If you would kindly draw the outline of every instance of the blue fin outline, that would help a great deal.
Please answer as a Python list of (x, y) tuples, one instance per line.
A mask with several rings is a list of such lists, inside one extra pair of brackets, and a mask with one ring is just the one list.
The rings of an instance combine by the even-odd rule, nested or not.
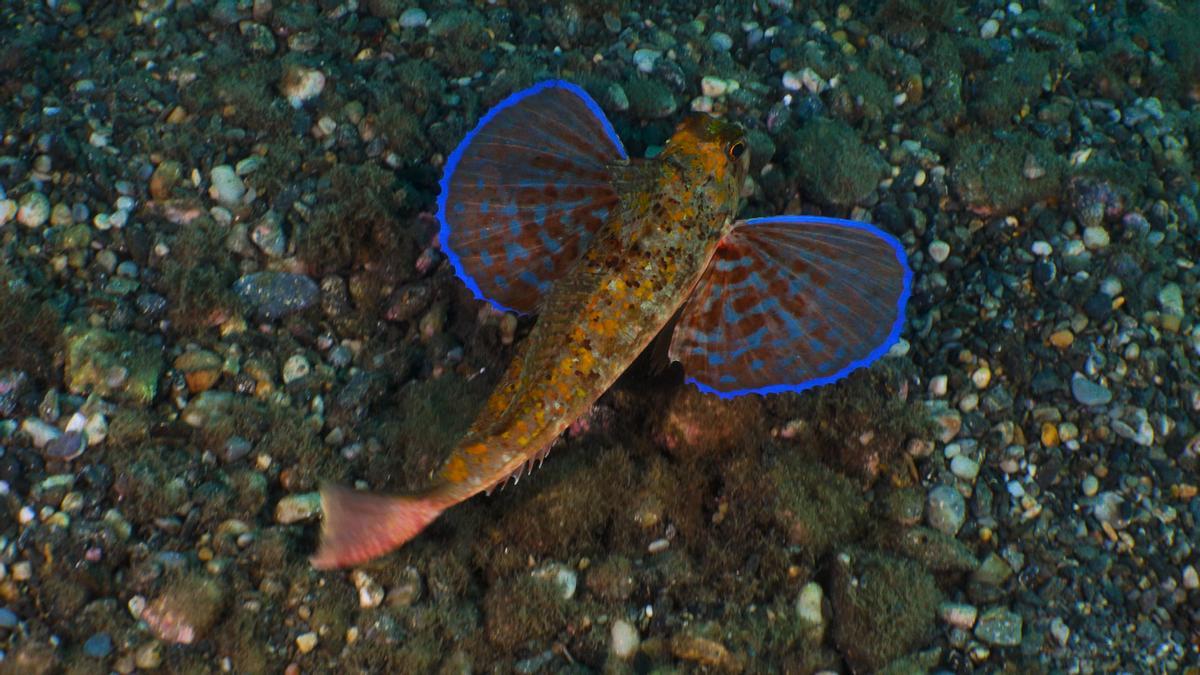
[(467, 272), (459, 256), (449, 246), (450, 227), (446, 215), (450, 181), (464, 153), (479, 132), (500, 113), (529, 97), (551, 88), (560, 88), (568, 90), (580, 98), (602, 125), (623, 161), (628, 159), (627, 153), (615, 130), (597, 102), (578, 85), (564, 80), (555, 79), (540, 82), (530, 87), (512, 94), (494, 106), (481, 118), (473, 129), (463, 138), (447, 160), (439, 187), (437, 218), (439, 222), (439, 246), (452, 264), (459, 279), (463, 281), (476, 300), (484, 300), (501, 312), (513, 312), (520, 315), (524, 313), (504, 305), (484, 295), (475, 279)]
[(832, 375), (809, 380), (796, 384), (780, 384), (750, 389), (722, 391), (691, 378), (686, 376), (685, 381), (697, 386), (701, 391), (726, 399), (749, 394), (766, 394), (786, 392), (799, 392), (838, 381), (857, 369), (869, 366), (888, 352), (899, 340), (906, 318), (906, 306), (912, 291), (912, 274), (903, 245), (896, 237), (871, 224), (846, 219), (816, 216), (785, 215), (754, 218), (743, 221), (742, 226), (750, 226), (767, 223), (824, 223), (868, 231), (887, 242), (893, 249), (904, 271), (903, 289), (898, 302), (898, 315), (886, 340), (864, 358), (850, 363)]

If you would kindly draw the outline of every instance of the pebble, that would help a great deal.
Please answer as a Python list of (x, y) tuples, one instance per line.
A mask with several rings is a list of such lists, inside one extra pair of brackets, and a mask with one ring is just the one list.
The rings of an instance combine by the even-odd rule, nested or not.
[(1184, 569), (1182, 575), (1182, 584), (1185, 589), (1192, 590), (1200, 589), (1200, 575), (1195, 566), (1189, 564)]
[(326, 79), (322, 71), (317, 69), (300, 66), (292, 66), (285, 72), (281, 85), (281, 92), (293, 107), (299, 109), (307, 102), (319, 96), (325, 87)]
[(0, 607), (0, 629), (11, 629), (17, 627), (19, 619), (15, 613), (6, 607)]
[(314, 632), (310, 631), (297, 636), (296, 640), (295, 640), (297, 647), (301, 654), (307, 654), (315, 648), (318, 642), (318, 635)]
[(1088, 497), (1094, 496), (1098, 493), (1099, 487), (1099, 481), (1096, 476), (1089, 474), (1082, 479), (1081, 488), (1084, 495)]
[(719, 31), (715, 31), (709, 38), (709, 44), (716, 52), (727, 52), (733, 47), (733, 38), (726, 33)]
[(999, 33), (1000, 25), (998, 21), (994, 19), (987, 19), (982, 25), (980, 31), (980, 37), (986, 40), (994, 38)]
[(941, 240), (935, 240), (929, 244), (928, 251), (931, 258), (937, 263), (944, 263), (948, 258), (951, 251), (950, 245), (946, 242)]
[(1051, 334), (1050, 339), (1051, 344), (1057, 348), (1062, 349), (1069, 348), (1073, 343), (1074, 339), (1074, 335), (1069, 329), (1062, 329)]
[(425, 26), (428, 20), (428, 16), (424, 9), (417, 7), (411, 7), (402, 12), (399, 18), (400, 26), (404, 28), (417, 28)]
[(136, 652), (134, 662), (139, 669), (151, 670), (158, 668), (162, 662), (162, 644), (157, 641), (150, 641), (139, 648)]
[(629, 659), (637, 652), (640, 640), (637, 628), (627, 621), (619, 619), (612, 623), (610, 630), (611, 646), (613, 652), (618, 658)]
[(310, 492), (285, 496), (277, 503), (275, 514), (276, 523), (285, 524), (290, 524), (309, 520), (315, 517), (321, 510), (320, 492)]
[(107, 633), (102, 632), (93, 635), (84, 642), (83, 649), (84, 653), (93, 658), (105, 658), (112, 652), (113, 642), (111, 636)]
[(824, 623), (824, 617), (822, 609), (824, 595), (822, 587), (817, 582), (809, 582), (802, 589), (796, 603), (797, 615), (802, 621), (810, 625), (820, 625)]
[(957, 455), (951, 461), (950, 468), (952, 473), (959, 478), (969, 482), (973, 482), (979, 474), (980, 466), (978, 462), (964, 455)]
[(31, 192), (22, 197), (19, 203), (17, 218), (18, 222), (29, 228), (35, 228), (40, 227), (48, 221), (51, 211), (51, 206), (47, 197), (39, 192)]
[(311, 365), (307, 359), (301, 355), (297, 354), (288, 358), (283, 367), (282, 377), (285, 384), (289, 384), (305, 377), (311, 372)]
[(234, 284), (235, 293), (254, 308), (259, 316), (266, 320), (274, 320), (305, 309), (312, 305), (319, 297), (319, 287), (313, 280), (304, 275), (283, 272), (265, 271), (242, 276)]
[(978, 614), (978, 609), (974, 606), (966, 603), (944, 602), (939, 608), (939, 614), (943, 621), (950, 625), (963, 630), (969, 630), (975, 625)]
[(558, 563), (550, 563), (533, 572), (534, 577), (554, 583), (559, 589), (563, 600), (569, 600), (574, 597), (578, 583), (576, 571), (569, 566)]
[(377, 607), (383, 602), (385, 595), (383, 587), (365, 572), (361, 570), (354, 570), (351, 574), (351, 580), (357, 588), (360, 603), (360, 607), (367, 609)]
[(1053, 246), (1046, 241), (1040, 240), (1034, 242), (1031, 247), (1031, 251), (1036, 255), (1044, 257), (1049, 256), (1053, 253)]
[(18, 211), (18, 205), (13, 199), (4, 199), (0, 201), (0, 226), (7, 224), (15, 216)]
[(660, 51), (644, 48), (634, 51), (633, 60), (638, 70), (644, 73), (649, 73), (653, 72), (655, 66), (662, 55)]
[(1160, 290), (1157, 296), (1157, 300), (1161, 308), (1164, 313), (1172, 316), (1181, 317), (1185, 314), (1184, 302), (1181, 287), (1175, 283), (1169, 283)]
[(87, 446), (86, 435), (78, 431), (71, 431), (62, 434), (45, 444), (44, 453), (49, 458), (68, 461), (78, 458)]
[(31, 441), (35, 448), (41, 449), (45, 447), (51, 442), (61, 436), (62, 432), (56, 427), (38, 418), (31, 417), (24, 420), (21, 425), (20, 430), (30, 437)]
[(930, 490), (928, 497), (927, 519), (930, 525), (935, 529), (951, 536), (956, 535), (965, 521), (966, 513), (966, 506), (964, 498), (955, 488), (945, 485), (939, 485)]
[(1105, 249), (1110, 245), (1110, 238), (1106, 229), (1101, 226), (1090, 226), (1085, 228), (1083, 235), (1083, 241), (1086, 248), (1093, 251)]
[(705, 76), (701, 81), (701, 90), (703, 95), (712, 99), (718, 98), (725, 95), (729, 90), (737, 88), (732, 86), (730, 82), (718, 77), (712, 76)]
[(210, 175), (211, 186), (208, 194), (221, 205), (231, 209), (239, 205), (246, 193), (245, 185), (232, 166), (226, 165), (219, 165), (212, 168)]
[(940, 398), (945, 396), (948, 391), (948, 376), (944, 375), (937, 375), (930, 379), (929, 388), (930, 395)]
[(995, 607), (986, 611), (979, 618), (974, 631), (975, 636), (982, 641), (992, 646), (1011, 647), (1017, 646), (1021, 643), (1022, 633), (1022, 619), (1020, 615), (1004, 607)]
[(990, 368), (984, 366), (974, 371), (971, 377), (973, 384), (979, 389), (986, 389), (990, 383), (991, 375)]
[(1071, 390), (1074, 397), (1079, 403), (1088, 406), (1104, 405), (1112, 401), (1112, 394), (1106, 387), (1088, 380), (1083, 374), (1075, 372), (1071, 381)]
[(1051, 621), (1050, 628), (1050, 633), (1058, 644), (1063, 647), (1067, 646), (1070, 637), (1071, 631), (1069, 627), (1060, 617), (1056, 617)]

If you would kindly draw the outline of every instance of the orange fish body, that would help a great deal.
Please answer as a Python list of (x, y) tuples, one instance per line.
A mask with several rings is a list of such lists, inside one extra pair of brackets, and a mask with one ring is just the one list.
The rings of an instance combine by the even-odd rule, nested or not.
[[(692, 297), (703, 277), (715, 275), (714, 256), (733, 229), (750, 158), (740, 126), (699, 114), (682, 122), (658, 158), (632, 161), (619, 156), (575, 161), (587, 166), (568, 166), (563, 152), (523, 158), (523, 164), (567, 174), (572, 179), (555, 181), (535, 194), (533, 181), (491, 171), (488, 158), (462, 153), (473, 141), (478, 151), (515, 146), (504, 127), (506, 117), (489, 114), (456, 153), (442, 186), (443, 245), (459, 251), (455, 265), (472, 290), (501, 307), (538, 311), (538, 320), (475, 421), (423, 492), (406, 496), (375, 495), (336, 487), (322, 489), (324, 520), (321, 547), (311, 561), (320, 569), (358, 564), (396, 548), (418, 534), (444, 510), (513, 477), (544, 456), (563, 431), (590, 408)], [(599, 110), (585, 94), (567, 83), (543, 83), (529, 98), (542, 92), (542, 107), (567, 109), (563, 116), (580, 115), (578, 124), (601, 123), (617, 145), (607, 120), (585, 119)], [(477, 229), (458, 246), (444, 226), (455, 218), (447, 201), (472, 187), (469, 209), (458, 209), (461, 221)], [(540, 247), (544, 257), (540, 272), (551, 280), (505, 271), (498, 263), (536, 263), (538, 257), (527, 253)], [(673, 356), (687, 364), (688, 339), (703, 341), (703, 331), (685, 328), (683, 337), (672, 343)], [(569, 207), (550, 212), (538, 201), (549, 197)], [(743, 315), (750, 311), (744, 301), (723, 311)], [(591, 142), (583, 133), (577, 139), (564, 132), (576, 147)], [(509, 117), (534, 102), (518, 99)], [(523, 245), (500, 238), (523, 234)], [(490, 125), (501, 130), (490, 136), (479, 131)], [(589, 181), (598, 175), (607, 179), (601, 188)], [(489, 190), (488, 184), (506, 185), (519, 187)]]

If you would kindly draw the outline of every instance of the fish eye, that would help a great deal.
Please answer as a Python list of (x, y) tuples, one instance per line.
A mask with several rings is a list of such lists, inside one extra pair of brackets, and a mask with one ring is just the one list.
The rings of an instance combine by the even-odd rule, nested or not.
[(740, 158), (744, 153), (746, 149), (745, 142), (740, 140), (731, 144), (727, 149), (727, 154), (731, 159), (736, 160)]

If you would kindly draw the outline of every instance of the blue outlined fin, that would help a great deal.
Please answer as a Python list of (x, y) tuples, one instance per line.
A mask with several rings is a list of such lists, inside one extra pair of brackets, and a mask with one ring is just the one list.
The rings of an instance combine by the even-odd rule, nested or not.
[(754, 393), (799, 391), (835, 381), (881, 357), (898, 340), (911, 287), (911, 274), (901, 242), (872, 225), (849, 220), (803, 216), (781, 216), (741, 221), (723, 241), (684, 308), (671, 343), (671, 358), (682, 362), (687, 378), (701, 389), (725, 397)]
[(581, 255), (618, 203), (607, 166), (628, 157), (618, 137), (596, 102), (576, 84), (552, 79), (515, 93), (488, 111), (447, 160), (438, 201), (439, 241), (458, 274), (477, 298), (485, 299), (501, 310), (533, 312), (547, 289)]

